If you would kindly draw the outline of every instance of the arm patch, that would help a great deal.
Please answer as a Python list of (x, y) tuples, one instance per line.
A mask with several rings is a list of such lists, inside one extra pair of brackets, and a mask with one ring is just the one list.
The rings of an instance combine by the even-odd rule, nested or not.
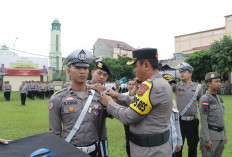
[(135, 111), (141, 115), (147, 115), (150, 111), (152, 108), (152, 106), (150, 100), (150, 94), (152, 87), (152, 82), (148, 81), (144, 81), (138, 90), (136, 94), (136, 96), (134, 102), (130, 104), (130, 108)]

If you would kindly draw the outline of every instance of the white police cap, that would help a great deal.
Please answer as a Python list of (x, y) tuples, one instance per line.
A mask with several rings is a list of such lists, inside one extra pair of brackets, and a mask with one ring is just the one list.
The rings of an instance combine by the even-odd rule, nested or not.
[(67, 57), (63, 63), (65, 65), (70, 66), (68, 65), (72, 64), (76, 66), (85, 67), (89, 67), (89, 63), (92, 61), (93, 57), (92, 53), (90, 51), (82, 49), (77, 49), (79, 50), (76, 50), (67, 56)]
[(183, 62), (178, 65), (178, 69), (181, 73), (181, 71), (190, 70), (188, 71), (193, 72), (194, 69), (193, 68), (190, 64)]

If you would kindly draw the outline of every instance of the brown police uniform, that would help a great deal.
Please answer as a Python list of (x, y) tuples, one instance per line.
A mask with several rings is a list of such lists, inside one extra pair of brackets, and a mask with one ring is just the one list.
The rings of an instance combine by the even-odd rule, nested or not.
[[(225, 146), (224, 140), (226, 139), (226, 131), (225, 127), (224, 116), (225, 106), (221, 97), (220, 97), (216, 94), (212, 94), (208, 91), (201, 97), (199, 107), (201, 119), (201, 123), (200, 142), (200, 148), (202, 152), (202, 156), (205, 157), (221, 157)], [(217, 73), (210, 72), (207, 76), (206, 74), (206, 80), (211, 79), (218, 77), (222, 77)], [(210, 141), (213, 143), (213, 147), (210, 149), (205, 147), (204, 142), (207, 142), (205, 141)]]
[[(143, 82), (137, 92), (136, 98), (133, 103), (129, 103), (132, 101), (128, 95), (120, 94), (117, 101), (119, 104), (112, 101), (108, 103), (107, 108), (108, 113), (120, 120), (123, 124), (130, 125), (130, 131), (129, 135), (130, 143), (130, 153), (132, 157), (160, 157), (171, 156), (172, 150), (169, 140), (169, 128), (171, 111), (172, 99), (172, 91), (170, 85), (163, 79), (161, 74), (159, 73), (154, 75), (149, 79)], [(155, 143), (147, 143), (142, 140), (140, 144), (139, 139), (143, 139), (151, 140)], [(120, 105), (127, 105), (131, 106), (127, 108)], [(159, 140), (162, 136), (163, 140)], [(168, 136), (166, 140), (166, 133)]]

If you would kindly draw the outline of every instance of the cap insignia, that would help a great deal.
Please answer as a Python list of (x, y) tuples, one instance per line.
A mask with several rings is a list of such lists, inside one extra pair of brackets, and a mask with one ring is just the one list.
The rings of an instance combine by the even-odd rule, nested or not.
[(211, 74), (211, 78), (215, 78), (215, 74)]
[(78, 55), (78, 59), (81, 61), (85, 61), (87, 58), (86, 54), (84, 50), (82, 50)]
[(99, 61), (97, 66), (100, 68), (102, 68), (103, 64), (100, 62)]

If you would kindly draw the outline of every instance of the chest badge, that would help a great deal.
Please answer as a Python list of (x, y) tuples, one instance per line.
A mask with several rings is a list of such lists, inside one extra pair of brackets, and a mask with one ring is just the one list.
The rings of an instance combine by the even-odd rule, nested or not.
[(179, 94), (182, 95), (184, 94), (180, 91)]
[(72, 106), (71, 106), (68, 108), (69, 112), (73, 112), (74, 111), (74, 107)]

